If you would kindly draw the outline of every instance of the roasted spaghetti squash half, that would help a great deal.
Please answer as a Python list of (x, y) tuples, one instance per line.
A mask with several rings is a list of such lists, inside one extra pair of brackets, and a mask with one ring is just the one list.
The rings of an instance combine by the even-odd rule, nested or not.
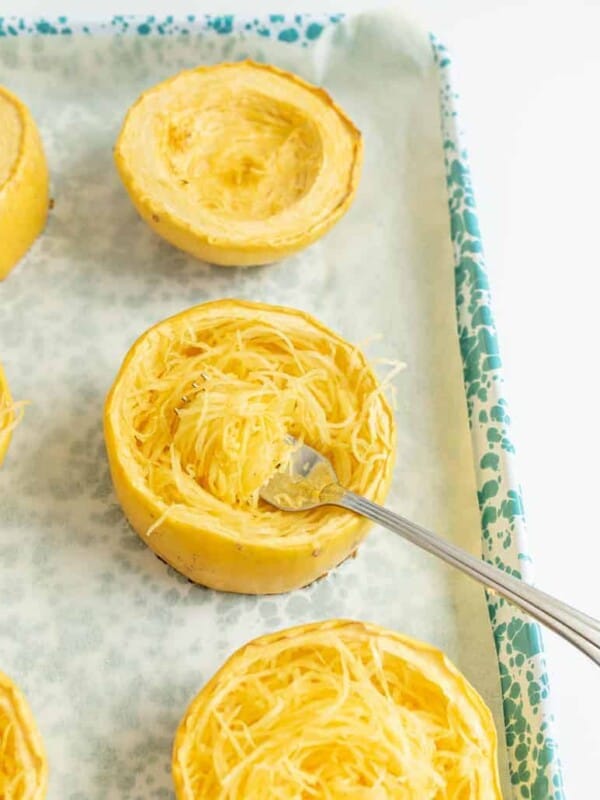
[(289, 453), (289, 434), (328, 455), (344, 485), (381, 503), (390, 485), (395, 445), (395, 422), (384, 391), (361, 352), (307, 314), (298, 310), (235, 300), (224, 300), (197, 306), (162, 322), (143, 334), (129, 351), (107, 399), (104, 414), (106, 446), (115, 490), (129, 522), (145, 542), (165, 561), (194, 581), (219, 590), (256, 594), (285, 592), (309, 583), (348, 557), (365, 537), (369, 522), (343, 509), (329, 507), (291, 514), (276, 510), (259, 499), (259, 489)]
[(173, 776), (178, 800), (262, 800), (269, 798), (384, 800), (501, 800), (496, 755), (496, 734), (492, 715), (476, 691), (440, 651), (428, 645), (374, 625), (348, 621), (333, 620), (304, 625), (258, 638), (236, 652), (193, 700), (178, 728), (173, 749)]
[(46, 797), (48, 774), (48, 767), (44, 747), (31, 712), (25, 698), (19, 689), (7, 676), (0, 672), (0, 799), (5, 800), (42, 800)]
[(44, 228), (48, 212), (48, 169), (37, 127), (27, 107), (12, 93), (0, 85), (0, 281), (5, 278), (30, 247)]
[(126, 115), (115, 149), (116, 165), (131, 199), (141, 216), (156, 232), (177, 247), (205, 261), (226, 266), (247, 266), (274, 262), (309, 245), (331, 228), (350, 206), (358, 184), (362, 160), (362, 140), (360, 132), (324, 90), (273, 66), (246, 61), (205, 66), (180, 73), (143, 93)]

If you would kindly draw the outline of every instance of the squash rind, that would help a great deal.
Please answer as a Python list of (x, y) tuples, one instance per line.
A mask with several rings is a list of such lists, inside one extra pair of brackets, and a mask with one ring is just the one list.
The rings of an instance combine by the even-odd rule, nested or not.
[(27, 107), (12, 93), (0, 85), (0, 103), (6, 103), (15, 109), (19, 118), (21, 129), (21, 138), (17, 154), (7, 178), (0, 186), (0, 281), (6, 278), (11, 271), (22, 258), (45, 227), (48, 214), (49, 200), (49, 182), (48, 169), (38, 129)]

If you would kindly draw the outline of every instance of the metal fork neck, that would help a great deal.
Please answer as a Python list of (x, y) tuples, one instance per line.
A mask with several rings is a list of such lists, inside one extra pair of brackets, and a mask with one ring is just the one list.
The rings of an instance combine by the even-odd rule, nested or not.
[(545, 593), (466, 552), (459, 547), (439, 537), (430, 531), (350, 491), (345, 491), (340, 497), (329, 502), (363, 515), (397, 533), (407, 540), (445, 561), (484, 585), (490, 590), (505, 598), (521, 608), (534, 618), (569, 641), (600, 666), (600, 622)]

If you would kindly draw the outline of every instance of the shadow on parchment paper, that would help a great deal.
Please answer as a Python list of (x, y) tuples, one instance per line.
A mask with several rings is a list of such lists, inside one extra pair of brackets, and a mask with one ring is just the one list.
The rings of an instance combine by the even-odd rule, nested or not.
[(91, 279), (90, 268), (96, 269), (98, 279), (112, 278), (120, 280), (130, 274), (135, 274), (142, 278), (150, 273), (153, 280), (160, 276), (163, 268), (168, 271), (163, 275), (175, 280), (191, 277), (187, 274), (194, 267), (194, 274), (209, 275), (212, 266), (199, 261), (176, 249), (153, 232), (137, 213), (119, 176), (113, 159), (113, 140), (108, 136), (101, 141), (90, 143), (89, 150), (79, 158), (66, 164), (56, 178), (54, 188), (55, 204), (51, 227), (48, 233), (56, 242), (56, 248), (72, 266), (86, 265), (85, 271)]
[(90, 586), (98, 584), (103, 574), (115, 568), (132, 590), (163, 592), (182, 584), (193, 592), (196, 605), (204, 602), (213, 591), (190, 581), (156, 556), (129, 524), (116, 497), (110, 474), (103, 433), (103, 410), (105, 391), (94, 380), (85, 384), (78, 383), (76, 392), (66, 392), (51, 410), (34, 407), (29, 409), (27, 432), (28, 438), (15, 457), (13, 479), (19, 490), (8, 497), (6, 513), (18, 520), (33, 520), (37, 531), (35, 546), (40, 564), (37, 585), (42, 592), (53, 585), (54, 575), (47, 575), (43, 568), (45, 550), (53, 556), (60, 552), (65, 581), (76, 575)]
[(19, 492), (12, 495), (9, 502), (13, 515), (40, 519), (37, 546), (41, 555), (44, 549), (63, 550), (64, 562), (81, 576), (90, 578), (115, 564), (131, 580), (168, 582), (167, 568), (158, 562), (126, 521), (114, 493), (105, 449), (102, 422), (104, 392), (89, 383), (84, 389), (80, 385), (75, 393), (66, 392), (49, 417), (40, 419), (35, 408), (29, 410), (29, 435), (35, 438), (35, 447), (23, 445), (15, 462), (16, 476)]
[(141, 218), (132, 203), (115, 167), (112, 140), (108, 136), (103, 143), (95, 143), (84, 156), (67, 164), (56, 178), (54, 206), (46, 236), (52, 240), (52, 248), (86, 284), (78, 287), (87, 292), (92, 285), (116, 299), (117, 288), (130, 293), (129, 302), (133, 304), (162, 296), (166, 299), (179, 292), (183, 301), (198, 302), (203, 294), (228, 296), (237, 284), (249, 278), (260, 281), (267, 271), (278, 265), (259, 266), (248, 268), (222, 267), (204, 262), (176, 248), (153, 231)]
[[(146, 708), (142, 703), (143, 713), (136, 715), (135, 725), (110, 738), (90, 735), (85, 744), (85, 757), (91, 765), (91, 784), (98, 793), (98, 800), (154, 800), (170, 800), (175, 797), (171, 772), (171, 754), (174, 736), (188, 699), (184, 704), (174, 703), (172, 709), (160, 711), (153, 706)], [(127, 697), (115, 697), (110, 719), (118, 720), (127, 704)]]

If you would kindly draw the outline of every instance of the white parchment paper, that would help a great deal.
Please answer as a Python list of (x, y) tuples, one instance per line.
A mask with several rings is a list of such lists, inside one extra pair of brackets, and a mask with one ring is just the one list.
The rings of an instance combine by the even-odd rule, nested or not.
[[(51, 767), (50, 800), (171, 798), (170, 751), (173, 734), (188, 702), (233, 650), (256, 635), (296, 623), (335, 616), (368, 619), (443, 647), (492, 707), (499, 729), (503, 781), (506, 777), (498, 670), (482, 589), (384, 530), (375, 530), (357, 556), (322, 581), (287, 596), (259, 598), (220, 594), (192, 585), (156, 559), (125, 523), (110, 483), (102, 437), (101, 413), (104, 397), (130, 344), (151, 323), (202, 301), (231, 295), (304, 308), (356, 343), (381, 333), (383, 337), (366, 348), (371, 357), (401, 359), (408, 367), (397, 380), (398, 463), (389, 506), (479, 554), (481, 534), (455, 319), (453, 270), (440, 127), (437, 74), (427, 37), (396, 15), (377, 13), (353, 17), (329, 27), (309, 47), (291, 46), (254, 33), (121, 36), (106, 34), (0, 39), (0, 81), (24, 97), (40, 125), (51, 168), (55, 203), (46, 232), (16, 271), (0, 287), (0, 353), (15, 397), (32, 401), (0, 473), (0, 666), (25, 689), (47, 744)], [(327, 237), (300, 255), (273, 267), (229, 271), (199, 263), (162, 242), (137, 218), (112, 164), (112, 147), (126, 109), (145, 88), (186, 66), (247, 56), (271, 62), (325, 86), (363, 130), (366, 162), (355, 206)]]

